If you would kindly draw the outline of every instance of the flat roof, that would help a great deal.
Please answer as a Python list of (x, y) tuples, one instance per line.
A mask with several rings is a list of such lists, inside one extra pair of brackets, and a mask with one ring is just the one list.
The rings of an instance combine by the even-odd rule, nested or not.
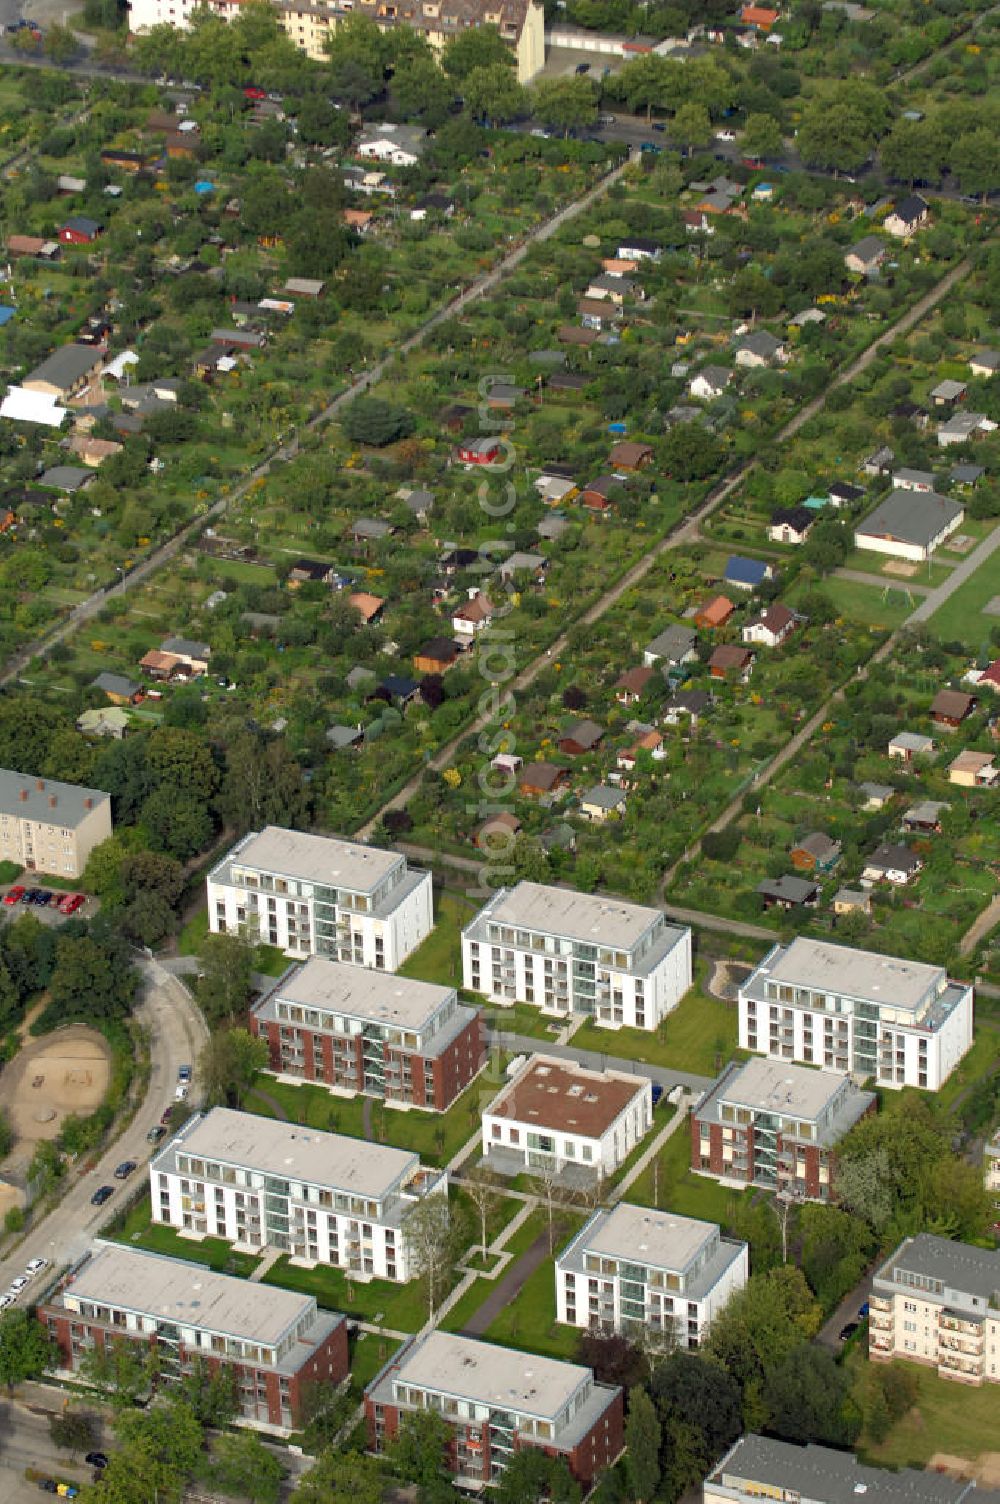
[[(742, 1437), (705, 1480), (707, 1485), (747, 1492), (742, 1485), (755, 1482), (780, 1491), (783, 1498), (793, 1493), (814, 1504), (858, 1504), (859, 1496), (865, 1495), (869, 1504), (956, 1504), (974, 1489), (972, 1484), (937, 1472), (904, 1468), (897, 1471), (865, 1466), (853, 1454), (815, 1444), (801, 1445), (750, 1434)], [(987, 1504), (990, 1494), (976, 1490), (972, 1497)]]
[(610, 1211), (599, 1211), (591, 1226), (581, 1233), (581, 1247), (588, 1251), (624, 1258), (678, 1272), (684, 1270), (708, 1240), (719, 1232), (717, 1225), (709, 1222), (622, 1202)]
[(99, 806), (110, 800), (110, 795), (104, 791), (48, 779), (44, 779), (10, 770), (0, 769), (0, 813), (49, 825), (57, 825), (62, 828), (75, 828)]
[(227, 862), (334, 887), (341, 886), (359, 891), (372, 890), (405, 860), (399, 854), (335, 837), (328, 837), (268, 825), (262, 832), (252, 833), (225, 858)]
[(572, 1061), (564, 1061), (552, 1056), (535, 1055), (486, 1110), (488, 1114), (531, 1125), (596, 1138), (601, 1137), (620, 1115), (639, 1096), (652, 1090), (650, 1080), (644, 1076), (588, 1070)]
[(334, 1012), (412, 1030), (420, 1029), (455, 993), (455, 989), (406, 978), (372, 969), (339, 962), (323, 956), (313, 956), (277, 983), (269, 996), (275, 1000)]
[(787, 948), (776, 947), (764, 960), (745, 985), (749, 989), (759, 978), (835, 994), (843, 994), (915, 1011), (931, 991), (936, 992), (946, 975), (943, 967), (805, 937), (797, 937)]
[(718, 1090), (720, 1100), (759, 1110), (784, 1114), (808, 1120), (817, 1118), (827, 1106), (844, 1088), (845, 1077), (841, 1074), (813, 1069), (785, 1061), (766, 1058), (754, 1058), (745, 1062)]
[(512, 889), (503, 891), (489, 908), (487, 917), (492, 921), (566, 937), (586, 943), (631, 949), (663, 914), (657, 909), (603, 896), (583, 894), (570, 890), (523, 880)]
[(894, 1275), (898, 1270), (942, 1281), (946, 1292), (976, 1296), (988, 1303), (992, 1301), (1000, 1302), (1000, 1250), (988, 1250), (928, 1233), (921, 1233), (903, 1242), (877, 1272), (876, 1279), (895, 1283)]
[(110, 1243), (97, 1243), (91, 1257), (71, 1278), (60, 1296), (112, 1306), (153, 1318), (201, 1328), (265, 1345), (276, 1345), (305, 1317), (316, 1314), (314, 1298), (264, 1283), (248, 1287), (247, 1282), (180, 1259)]
[(173, 1169), (179, 1152), (259, 1171), (285, 1179), (298, 1179), (329, 1188), (353, 1193), (378, 1200), (391, 1191), (408, 1171), (419, 1167), (419, 1156), (413, 1151), (310, 1128), (223, 1107), (217, 1107), (192, 1121), (152, 1159), (151, 1169)]
[(554, 1418), (583, 1384), (592, 1379), (592, 1370), (581, 1365), (540, 1356), (436, 1329), (415, 1345), (402, 1357), (396, 1377), (410, 1384), (483, 1404), (546, 1418)]

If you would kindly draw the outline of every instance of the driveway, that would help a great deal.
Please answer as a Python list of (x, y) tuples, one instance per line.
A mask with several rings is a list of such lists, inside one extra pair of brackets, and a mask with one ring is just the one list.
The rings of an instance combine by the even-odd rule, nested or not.
[(868, 1273), (840, 1303), (834, 1312), (820, 1330), (815, 1339), (821, 1345), (836, 1353), (841, 1349), (840, 1332), (849, 1322), (860, 1321), (859, 1310), (870, 1298), (872, 1288), (874, 1269)]

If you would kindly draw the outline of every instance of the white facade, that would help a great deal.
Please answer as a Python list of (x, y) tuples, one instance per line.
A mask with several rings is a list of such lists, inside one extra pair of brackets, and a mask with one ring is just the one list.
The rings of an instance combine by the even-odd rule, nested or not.
[(984, 1187), (989, 1194), (994, 1214), (993, 1219), (994, 1227), (1000, 1227), (1000, 1128), (986, 1146), (984, 1157)]
[(152, 1219), (195, 1237), (212, 1236), (256, 1252), (268, 1247), (282, 1250), (309, 1264), (328, 1264), (348, 1270), (356, 1277), (405, 1281), (412, 1277), (405, 1233), (405, 1218), (425, 1194), (447, 1194), (447, 1173), (422, 1168), (416, 1153), (216, 1107), (207, 1115), (193, 1118), (150, 1162)]
[(433, 929), (431, 874), (409, 871), (404, 856), (358, 843), (271, 827), (245, 836), (207, 877), (208, 922), (212, 933), (249, 932), (251, 936), (297, 957), (319, 954), (357, 965), (394, 972)]
[(739, 990), (739, 1043), (742, 1048), (774, 1057), (874, 1079), (882, 1087), (912, 1086), (936, 1092), (971, 1046), (973, 1034), (973, 987), (949, 980), (943, 968), (800, 937), (787, 947), (775, 946)]
[(612, 1211), (599, 1209), (555, 1261), (557, 1320), (569, 1325), (632, 1336), (663, 1337), (686, 1349), (701, 1346), (711, 1322), (735, 1291), (743, 1287), (749, 1276), (748, 1244), (722, 1237), (718, 1225), (620, 1202)]
[(512, 1164), (517, 1159), (525, 1169), (562, 1171), (568, 1166), (578, 1166), (601, 1177), (615, 1173), (652, 1125), (652, 1083), (646, 1078), (612, 1071), (592, 1072), (571, 1062), (537, 1054), (482, 1114), (483, 1153), (487, 1156), (499, 1152), (500, 1159)]
[(522, 881), (513, 889), (500, 889), (462, 934), (463, 985), (504, 1007), (520, 1001), (538, 1006), (543, 1013), (566, 1017), (572, 1013), (591, 1015), (598, 1025), (609, 1028), (631, 1027), (654, 1030), (692, 985), (691, 930), (670, 925), (659, 910), (608, 898)]
[(928, 1234), (906, 1239), (875, 1275), (870, 1299), (869, 1354), (874, 1359), (903, 1358), (935, 1367), (940, 1377), (970, 1384), (1000, 1383), (1000, 1251), (983, 1249)]

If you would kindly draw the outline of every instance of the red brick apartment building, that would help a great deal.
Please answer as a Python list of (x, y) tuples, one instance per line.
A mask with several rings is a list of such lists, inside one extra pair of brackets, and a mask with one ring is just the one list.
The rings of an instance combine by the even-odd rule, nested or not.
[(283, 977), (252, 1010), (250, 1030), (268, 1041), (270, 1052), (269, 1068), (277, 1073), (436, 1111), (445, 1111), (482, 1069), (487, 1058), (481, 1012), (459, 1002), (455, 990), (316, 956)]
[(620, 1455), (624, 1442), (623, 1397), (621, 1388), (598, 1383), (586, 1367), (435, 1330), (425, 1337), (410, 1339), (365, 1390), (365, 1411), (371, 1449), (378, 1451), (397, 1433), (401, 1414), (430, 1408), (444, 1417), (454, 1431), (449, 1453), (451, 1470), (461, 1487), (481, 1488), (500, 1480), (512, 1453), (531, 1447), (565, 1459), (572, 1474), (585, 1489)]
[(833, 1072), (810, 1069), (783, 1061), (761, 1058), (730, 1064), (691, 1112), (692, 1170), (728, 1184), (784, 1190), (806, 1200), (829, 1201), (832, 1195), (835, 1144), (860, 1118), (876, 1109), (875, 1095), (858, 1089), (847, 1077)]
[(302, 1386), (315, 1382), (338, 1384), (349, 1372), (347, 1328), (343, 1315), (318, 1311), (315, 1298), (267, 1285), (257, 1285), (178, 1259), (122, 1246), (98, 1243), (51, 1297), (38, 1308), (38, 1317), (60, 1348), (63, 1370), (76, 1372), (85, 1353), (123, 1340), (157, 1352), (160, 1386), (177, 1380), (201, 1357), (213, 1368), (225, 1364), (235, 1371), (240, 1412), (247, 1422), (295, 1430), (302, 1422)]

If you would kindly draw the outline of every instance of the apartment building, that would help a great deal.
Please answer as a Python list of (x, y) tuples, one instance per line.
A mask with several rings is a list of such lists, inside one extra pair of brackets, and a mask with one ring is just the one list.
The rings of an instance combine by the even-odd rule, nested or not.
[(279, 979), (254, 1007), (249, 1021), (252, 1032), (268, 1041), (270, 1069), (278, 1074), (317, 1082), (337, 1091), (377, 1096), (394, 1105), (445, 1111), (477, 1075), (487, 1059), (481, 1012), (460, 1002), (454, 989), (367, 970), (322, 957), (314, 957)]
[(745, 1285), (749, 1272), (748, 1244), (723, 1237), (715, 1224), (622, 1202), (611, 1210), (598, 1209), (555, 1261), (557, 1320), (569, 1325), (628, 1336), (663, 1335), (666, 1345), (697, 1349), (713, 1319), (734, 1292)]
[(739, 1046), (786, 1061), (795, 1061), (874, 1080), (878, 1086), (897, 1089), (908, 1085), (936, 1092), (973, 1043), (973, 987), (949, 980), (941, 967), (798, 936), (789, 946), (775, 945), (739, 990)]
[(519, 1001), (538, 1006), (543, 1013), (564, 1017), (573, 1013), (590, 1015), (598, 1025), (612, 1029), (625, 1026), (654, 1030), (692, 985), (691, 931), (670, 925), (659, 910), (619, 900), (525, 881), (496, 893), (464, 931), (462, 941), (464, 987), (485, 994), (492, 1003), (507, 1007)]
[[(325, 3), (308, 4), (303, 0), (276, 0), (275, 8), (280, 25), (295, 45), (314, 60), (325, 61), (325, 40), (349, 14), (365, 14), (384, 32), (403, 26), (422, 34), (435, 52), (440, 51), (449, 38), (469, 28), (485, 24), (494, 26), (514, 53), (518, 80), (526, 84), (544, 67), (545, 54), (543, 7), (534, 0), (394, 0), (357, 0), (352, 9), (351, 0), (329, 0)], [(201, 0), (130, 0), (128, 25), (133, 33), (144, 32), (156, 25), (167, 24), (186, 29)], [(207, 0), (211, 12), (229, 22), (239, 16), (240, 0)]]
[(405, 1230), (406, 1218), (427, 1194), (447, 1194), (447, 1173), (423, 1167), (415, 1152), (218, 1107), (193, 1119), (149, 1162), (152, 1219), (190, 1235), (219, 1237), (244, 1250), (258, 1252), (267, 1247), (280, 1249), (301, 1260), (340, 1267), (359, 1277), (406, 1282), (412, 1274)]
[(525, 1169), (565, 1171), (572, 1168), (584, 1180), (614, 1174), (652, 1125), (652, 1083), (645, 1077), (609, 1070), (597, 1073), (571, 1061), (535, 1054), (489, 1106), (482, 1119), (484, 1157), (499, 1173), (516, 1174)]
[(365, 1412), (371, 1448), (380, 1452), (398, 1432), (401, 1415), (429, 1409), (443, 1416), (453, 1431), (448, 1462), (459, 1486), (477, 1490), (499, 1482), (513, 1453), (531, 1447), (565, 1459), (572, 1474), (586, 1489), (621, 1454), (624, 1436), (622, 1388), (597, 1382), (590, 1368), (435, 1330), (404, 1345), (365, 1390)]
[(975, 1483), (940, 1472), (907, 1468), (893, 1469), (865, 1466), (851, 1453), (816, 1444), (803, 1445), (750, 1434), (739, 1439), (703, 1482), (703, 1504), (758, 1504), (762, 1498), (784, 1504), (858, 1504), (863, 1495), (866, 1504), (979, 1504), (995, 1504), (996, 1495), (992, 1490), (977, 1496)]
[(990, 1194), (993, 1211), (993, 1223), (995, 1229), (1000, 1229), (1000, 1128), (985, 1146), (984, 1161), (984, 1183), (986, 1191)]
[(358, 843), (271, 826), (245, 836), (207, 877), (208, 920), (212, 933), (246, 932), (297, 957), (320, 954), (360, 966), (393, 972), (433, 929), (431, 874), (409, 870), (404, 856)]
[(28, 775), (9, 770), (0, 770), (0, 860), (13, 862), (31, 872), (47, 873), (58, 877), (79, 878), (92, 849), (112, 834), (111, 803), (109, 794), (99, 790)]
[(1000, 1382), (1000, 1250), (988, 1250), (925, 1233), (904, 1240), (875, 1276), (870, 1299), (869, 1328), (869, 1357), (880, 1360), (903, 1358), (934, 1367), (940, 1377), (974, 1385)]
[(63, 1370), (76, 1373), (85, 1353), (93, 1348), (109, 1349), (122, 1340), (157, 1353), (160, 1386), (178, 1382), (201, 1359), (212, 1369), (224, 1365), (235, 1372), (240, 1413), (247, 1422), (290, 1430), (301, 1425), (303, 1393), (313, 1383), (336, 1385), (348, 1374), (347, 1326), (343, 1315), (319, 1311), (315, 1298), (265, 1284), (255, 1285), (176, 1258), (100, 1241), (53, 1294), (39, 1305), (37, 1315), (59, 1347)]
[(846, 1076), (766, 1059), (755, 1059), (742, 1063), (731, 1062), (692, 1110), (691, 1121), (691, 1164), (694, 1171), (727, 1185), (760, 1187), (786, 1193), (803, 1200), (827, 1201), (832, 1198), (836, 1144), (863, 1116), (876, 1110), (876, 1094), (861, 1090)]

